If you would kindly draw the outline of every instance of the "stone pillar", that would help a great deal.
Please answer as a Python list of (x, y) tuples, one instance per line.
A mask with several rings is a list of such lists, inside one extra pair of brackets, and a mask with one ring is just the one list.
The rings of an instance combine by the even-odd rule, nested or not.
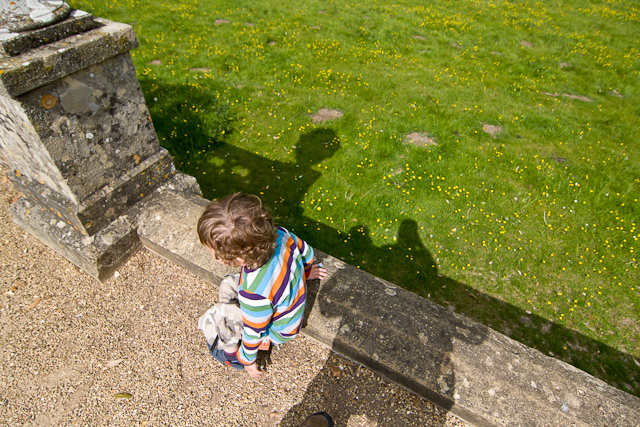
[(177, 173), (170, 154), (159, 145), (129, 53), (137, 44), (133, 29), (127, 25), (111, 22), (71, 8), (61, 0), (0, 0), (0, 145), (2, 161), (14, 171), (9, 177), (24, 197), (12, 205), (12, 213), (16, 222), (99, 280), (104, 280), (140, 247), (134, 213), (142, 200)]

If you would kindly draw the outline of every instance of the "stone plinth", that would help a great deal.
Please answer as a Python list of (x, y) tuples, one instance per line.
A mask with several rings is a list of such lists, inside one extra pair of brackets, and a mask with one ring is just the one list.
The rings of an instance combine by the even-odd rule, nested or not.
[[(85, 12), (71, 10), (63, 1), (18, 1), (0, 13), (0, 147), (3, 161), (14, 170), (10, 177), (26, 200), (15, 206), (13, 212), (16, 221), (100, 280), (137, 250), (140, 245), (133, 222), (121, 220), (134, 206), (175, 174), (175, 168), (168, 152), (160, 147), (128, 52), (138, 44), (131, 26), (96, 18)], [(109, 229), (109, 238), (89, 250), (83, 242)], [(107, 252), (111, 253), (108, 267), (96, 262)], [(56, 230), (66, 231), (67, 227), (74, 244), (68, 238), (60, 239)], [(114, 223), (126, 229), (113, 231)]]

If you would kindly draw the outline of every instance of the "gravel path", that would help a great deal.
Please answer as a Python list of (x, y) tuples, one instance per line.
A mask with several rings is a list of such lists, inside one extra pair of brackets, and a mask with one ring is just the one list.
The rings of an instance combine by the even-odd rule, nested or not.
[(145, 250), (141, 251), (105, 283), (100, 284), (10, 221), (8, 206), (17, 195), (5, 175), (6, 170), (0, 169), (0, 358), (0, 421), (9, 426), (296, 426), (308, 415), (321, 409), (332, 414), (338, 427), (367, 426), (465, 426), (461, 421), (309, 339), (301, 336), (273, 352), (267, 373), (259, 381), (221, 365), (210, 357), (200, 331), (196, 329), (197, 319), (217, 298), (217, 289), (175, 265)]

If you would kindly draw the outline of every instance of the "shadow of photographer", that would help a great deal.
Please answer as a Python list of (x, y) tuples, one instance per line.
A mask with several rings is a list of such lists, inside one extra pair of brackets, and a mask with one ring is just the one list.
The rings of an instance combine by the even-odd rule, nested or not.
[[(317, 249), (325, 251), (338, 259), (345, 260), (374, 275), (420, 295), (492, 328), (543, 353), (552, 355), (628, 392), (640, 394), (640, 371), (631, 356), (577, 332), (530, 313), (438, 273), (437, 264), (419, 236), (417, 222), (411, 218), (400, 222), (396, 243), (377, 247), (372, 241), (366, 224), (355, 224), (346, 232), (304, 216), (302, 201), (310, 187), (321, 177), (321, 173), (309, 167), (333, 156), (340, 148), (340, 140), (332, 128), (321, 128), (302, 134), (292, 148), (295, 152), (295, 161), (283, 162), (266, 158), (213, 137), (196, 109), (180, 107), (193, 102), (205, 110), (215, 103), (215, 96), (209, 96), (199, 89), (193, 89), (143, 81), (141, 83), (147, 97), (161, 95), (165, 97), (164, 112), (151, 105), (150, 109), (161, 143), (172, 135), (187, 135), (194, 148), (188, 153), (172, 153), (182, 162), (176, 165), (182, 171), (196, 177), (207, 199), (211, 199), (240, 191), (259, 195), (272, 212), (277, 223), (291, 230)], [(193, 96), (185, 101), (184, 96)]]

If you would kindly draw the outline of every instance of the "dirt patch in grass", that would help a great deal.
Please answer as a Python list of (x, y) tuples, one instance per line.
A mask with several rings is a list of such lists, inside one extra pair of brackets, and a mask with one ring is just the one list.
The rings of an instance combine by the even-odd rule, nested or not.
[[(564, 93), (562, 96), (567, 98), (580, 100), (586, 102), (593, 102), (593, 100), (585, 96), (581, 95), (575, 95)], [(543, 94), (547, 96), (553, 97), (557, 97), (561, 95), (559, 93), (540, 92)]]
[(585, 96), (579, 95), (573, 95), (564, 93), (562, 96), (567, 98), (580, 100), (586, 102), (593, 102), (593, 100)]
[(566, 158), (557, 156), (553, 157), (552, 159), (555, 161), (561, 164), (563, 164), (567, 162)]
[(343, 114), (340, 110), (328, 109), (323, 108), (316, 112), (312, 117), (312, 122), (317, 124), (318, 123), (322, 123), (326, 121), (334, 120), (343, 116)]
[(499, 126), (487, 124), (483, 124), (483, 131), (488, 134), (492, 136), (493, 138), (497, 138), (497, 135), (503, 132), (503, 128)]
[(422, 148), (426, 146), (434, 145), (438, 145), (438, 144), (433, 137), (426, 133), (415, 132), (406, 135), (403, 142), (406, 144), (411, 144), (417, 147), (421, 147)]

